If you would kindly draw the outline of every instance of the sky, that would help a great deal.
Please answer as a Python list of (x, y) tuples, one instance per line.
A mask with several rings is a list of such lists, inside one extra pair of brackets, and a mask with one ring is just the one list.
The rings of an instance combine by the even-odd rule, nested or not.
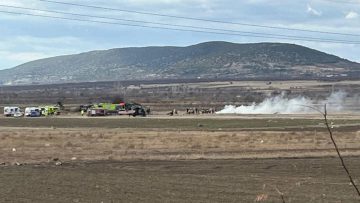
[[(127, 47), (160, 46), (186, 46), (208, 41), (227, 41), (237, 43), (278, 42), (298, 44), (342, 57), (353, 61), (360, 62), (360, 0), (240, 0), (236, 1), (230, 0), (94, 0), (57, 0), (57, 1), (118, 9), (187, 17), (232, 22), (232, 24), (209, 22), (123, 12), (116, 10), (108, 10), (73, 6), (46, 2), (39, 0), (0, 0), (0, 70), (14, 67), (23, 63), (38, 59), (61, 55), (74, 54), (88, 51)], [(164, 27), (165, 26), (114, 20), (108, 18), (142, 21), (216, 29), (223, 29), (239, 32), (254, 32), (269, 35), (290, 35), (302, 37), (349, 41), (355, 41), (355, 43), (337, 43), (275, 38), (255, 37), (251, 34), (246, 36), (242, 33), (234, 35), (170, 30), (120, 25), (119, 23)], [(358, 35), (359, 36), (327, 34), (316, 32), (307, 32), (240, 25), (235, 23), (311, 30), (325, 32), (333, 32)], [(37, 16), (29, 16), (5, 13), (3, 11), (29, 14), (81, 19), (86, 21), (78, 21), (46, 18)], [(95, 17), (71, 16), (67, 14), (51, 13), (39, 10), (47, 10), (93, 16)], [(94, 21), (110, 22), (110, 24), (89, 22), (87, 20)], [(28, 9), (11, 8), (3, 6), (14, 6)], [(200, 28), (180, 28), (195, 30)], [(179, 28), (174, 25), (170, 28)]]

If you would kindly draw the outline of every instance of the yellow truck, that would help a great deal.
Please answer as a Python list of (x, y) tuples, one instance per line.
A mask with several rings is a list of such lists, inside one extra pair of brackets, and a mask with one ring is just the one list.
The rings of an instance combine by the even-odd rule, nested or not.
[(44, 107), (40, 107), (41, 111), (41, 115), (44, 116), (59, 115), (60, 115), (60, 111), (59, 107), (51, 106), (42, 106)]

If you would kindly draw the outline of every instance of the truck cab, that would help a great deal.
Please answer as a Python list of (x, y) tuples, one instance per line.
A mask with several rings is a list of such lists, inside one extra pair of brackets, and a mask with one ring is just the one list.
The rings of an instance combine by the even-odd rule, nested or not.
[(42, 117), (43, 116), (59, 115), (60, 115), (60, 111), (59, 107), (51, 106), (47, 106), (43, 107), (40, 107)]

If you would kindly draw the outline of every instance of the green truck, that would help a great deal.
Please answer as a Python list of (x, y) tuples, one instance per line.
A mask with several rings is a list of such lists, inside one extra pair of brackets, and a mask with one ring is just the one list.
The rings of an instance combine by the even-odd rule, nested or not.
[(93, 106), (94, 109), (102, 109), (106, 110), (107, 114), (116, 114), (119, 112), (117, 111), (125, 110), (125, 105), (120, 104), (104, 103), (98, 103)]
[(106, 103), (99, 103), (92, 106), (89, 110), (93, 110), (95, 109), (99, 111), (100, 109), (105, 110), (105, 114), (108, 115), (131, 115), (136, 116), (140, 115), (142, 116), (146, 116), (145, 110), (144, 109), (140, 104), (134, 103), (125, 103), (123, 102), (118, 104)]

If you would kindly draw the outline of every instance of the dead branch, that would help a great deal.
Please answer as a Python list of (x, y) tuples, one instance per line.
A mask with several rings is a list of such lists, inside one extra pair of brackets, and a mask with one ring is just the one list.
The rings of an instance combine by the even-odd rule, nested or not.
[(333, 134), (327, 118), (327, 112), (326, 103), (324, 106), (324, 111), (323, 113), (321, 112), (324, 118), (324, 122), (326, 126), (330, 136), (332, 142), (339, 158), (341, 162), (342, 166), (346, 172), (347, 175), (351, 183), (356, 191), (358, 195), (359, 196), (360, 196), (360, 192), (353, 179), (346, 165), (340, 152), (336, 142), (333, 136)]

